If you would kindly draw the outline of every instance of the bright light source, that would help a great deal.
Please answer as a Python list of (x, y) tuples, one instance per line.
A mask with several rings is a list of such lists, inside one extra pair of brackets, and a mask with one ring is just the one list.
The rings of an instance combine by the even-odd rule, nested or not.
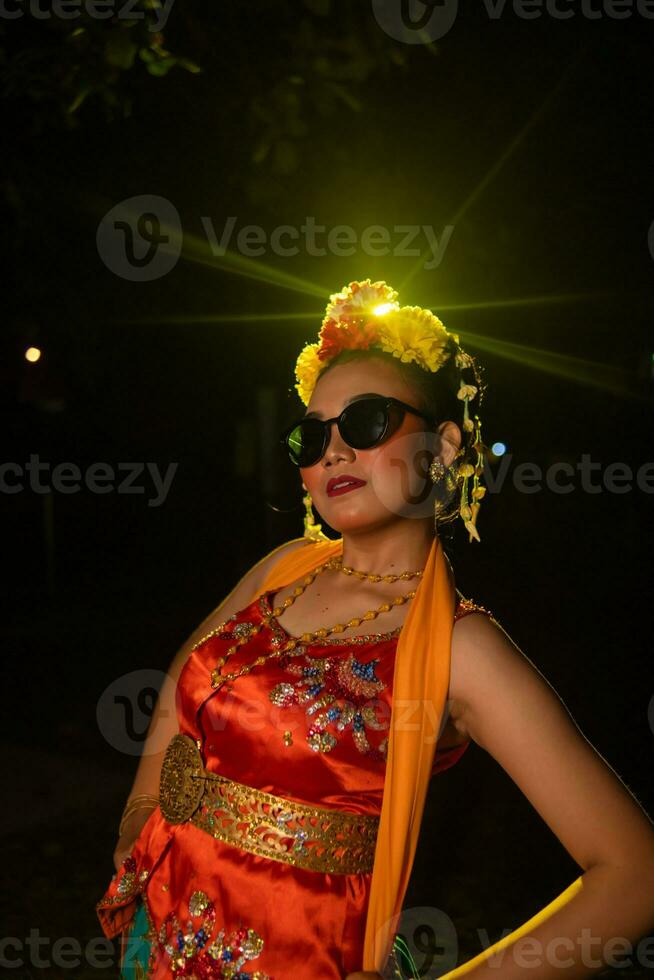
[(26, 360), (33, 363), (38, 361), (41, 356), (41, 349), (34, 347), (30, 347), (26, 349), (24, 356)]
[(392, 310), (397, 308), (397, 304), (392, 303), (388, 303), (380, 304), (373, 309), (373, 313), (378, 316), (384, 315)]
[(500, 457), (506, 453), (506, 445), (500, 442), (497, 442), (492, 445), (491, 450), (496, 457)]

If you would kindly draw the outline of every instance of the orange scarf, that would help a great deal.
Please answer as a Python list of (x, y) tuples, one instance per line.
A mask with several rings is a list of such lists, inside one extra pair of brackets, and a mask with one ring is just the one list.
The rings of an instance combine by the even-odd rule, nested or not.
[[(398, 640), (394, 670), (393, 693), (383, 799), (376, 848), (366, 926), (363, 969), (382, 971), (393, 942), (395, 928), (412, 868), (439, 730), (449, 686), (450, 653), (455, 601), (454, 579), (439, 539), (435, 536), (424, 570)], [(301, 578), (330, 557), (342, 553), (342, 538), (327, 542), (314, 542), (283, 557), (274, 565), (264, 582), (262, 591), (276, 590)]]
[[(414, 859), (435, 752), (449, 687), (451, 644), (455, 604), (454, 575), (439, 538), (435, 536), (417, 589), (398, 639), (394, 669), (393, 692), (384, 789), (367, 916), (362, 969), (382, 972), (391, 949)], [(329, 558), (342, 553), (343, 541), (313, 542), (279, 559), (265, 579), (261, 591), (278, 590), (303, 577)], [(454, 971), (448, 972), (442, 980), (462, 975), (478, 963), (520, 937), (563, 905), (582, 885), (579, 877), (568, 889), (521, 927)]]

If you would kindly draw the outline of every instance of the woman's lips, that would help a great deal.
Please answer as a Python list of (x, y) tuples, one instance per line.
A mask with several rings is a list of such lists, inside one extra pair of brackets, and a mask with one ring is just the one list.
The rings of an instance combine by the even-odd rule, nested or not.
[(341, 495), (349, 491), (365, 486), (365, 481), (353, 481), (341, 487), (337, 487), (327, 491), (327, 496), (334, 496)]

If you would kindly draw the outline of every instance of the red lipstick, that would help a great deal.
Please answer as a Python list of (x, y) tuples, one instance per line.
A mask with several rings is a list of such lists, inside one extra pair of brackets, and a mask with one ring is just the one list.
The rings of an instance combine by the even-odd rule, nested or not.
[(349, 491), (365, 485), (366, 481), (361, 480), (347, 474), (343, 474), (339, 476), (331, 478), (326, 485), (326, 491), (328, 496), (334, 496), (343, 494)]

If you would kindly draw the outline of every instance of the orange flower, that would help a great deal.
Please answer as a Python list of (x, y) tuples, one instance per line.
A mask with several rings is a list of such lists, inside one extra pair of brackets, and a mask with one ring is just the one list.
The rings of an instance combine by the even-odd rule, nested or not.
[(338, 322), (330, 318), (325, 318), (319, 336), (321, 342), (318, 352), (318, 357), (322, 360), (330, 360), (343, 350), (348, 349), (367, 349), (378, 340), (378, 332), (375, 323), (372, 318), (363, 316), (345, 315), (340, 318)]

